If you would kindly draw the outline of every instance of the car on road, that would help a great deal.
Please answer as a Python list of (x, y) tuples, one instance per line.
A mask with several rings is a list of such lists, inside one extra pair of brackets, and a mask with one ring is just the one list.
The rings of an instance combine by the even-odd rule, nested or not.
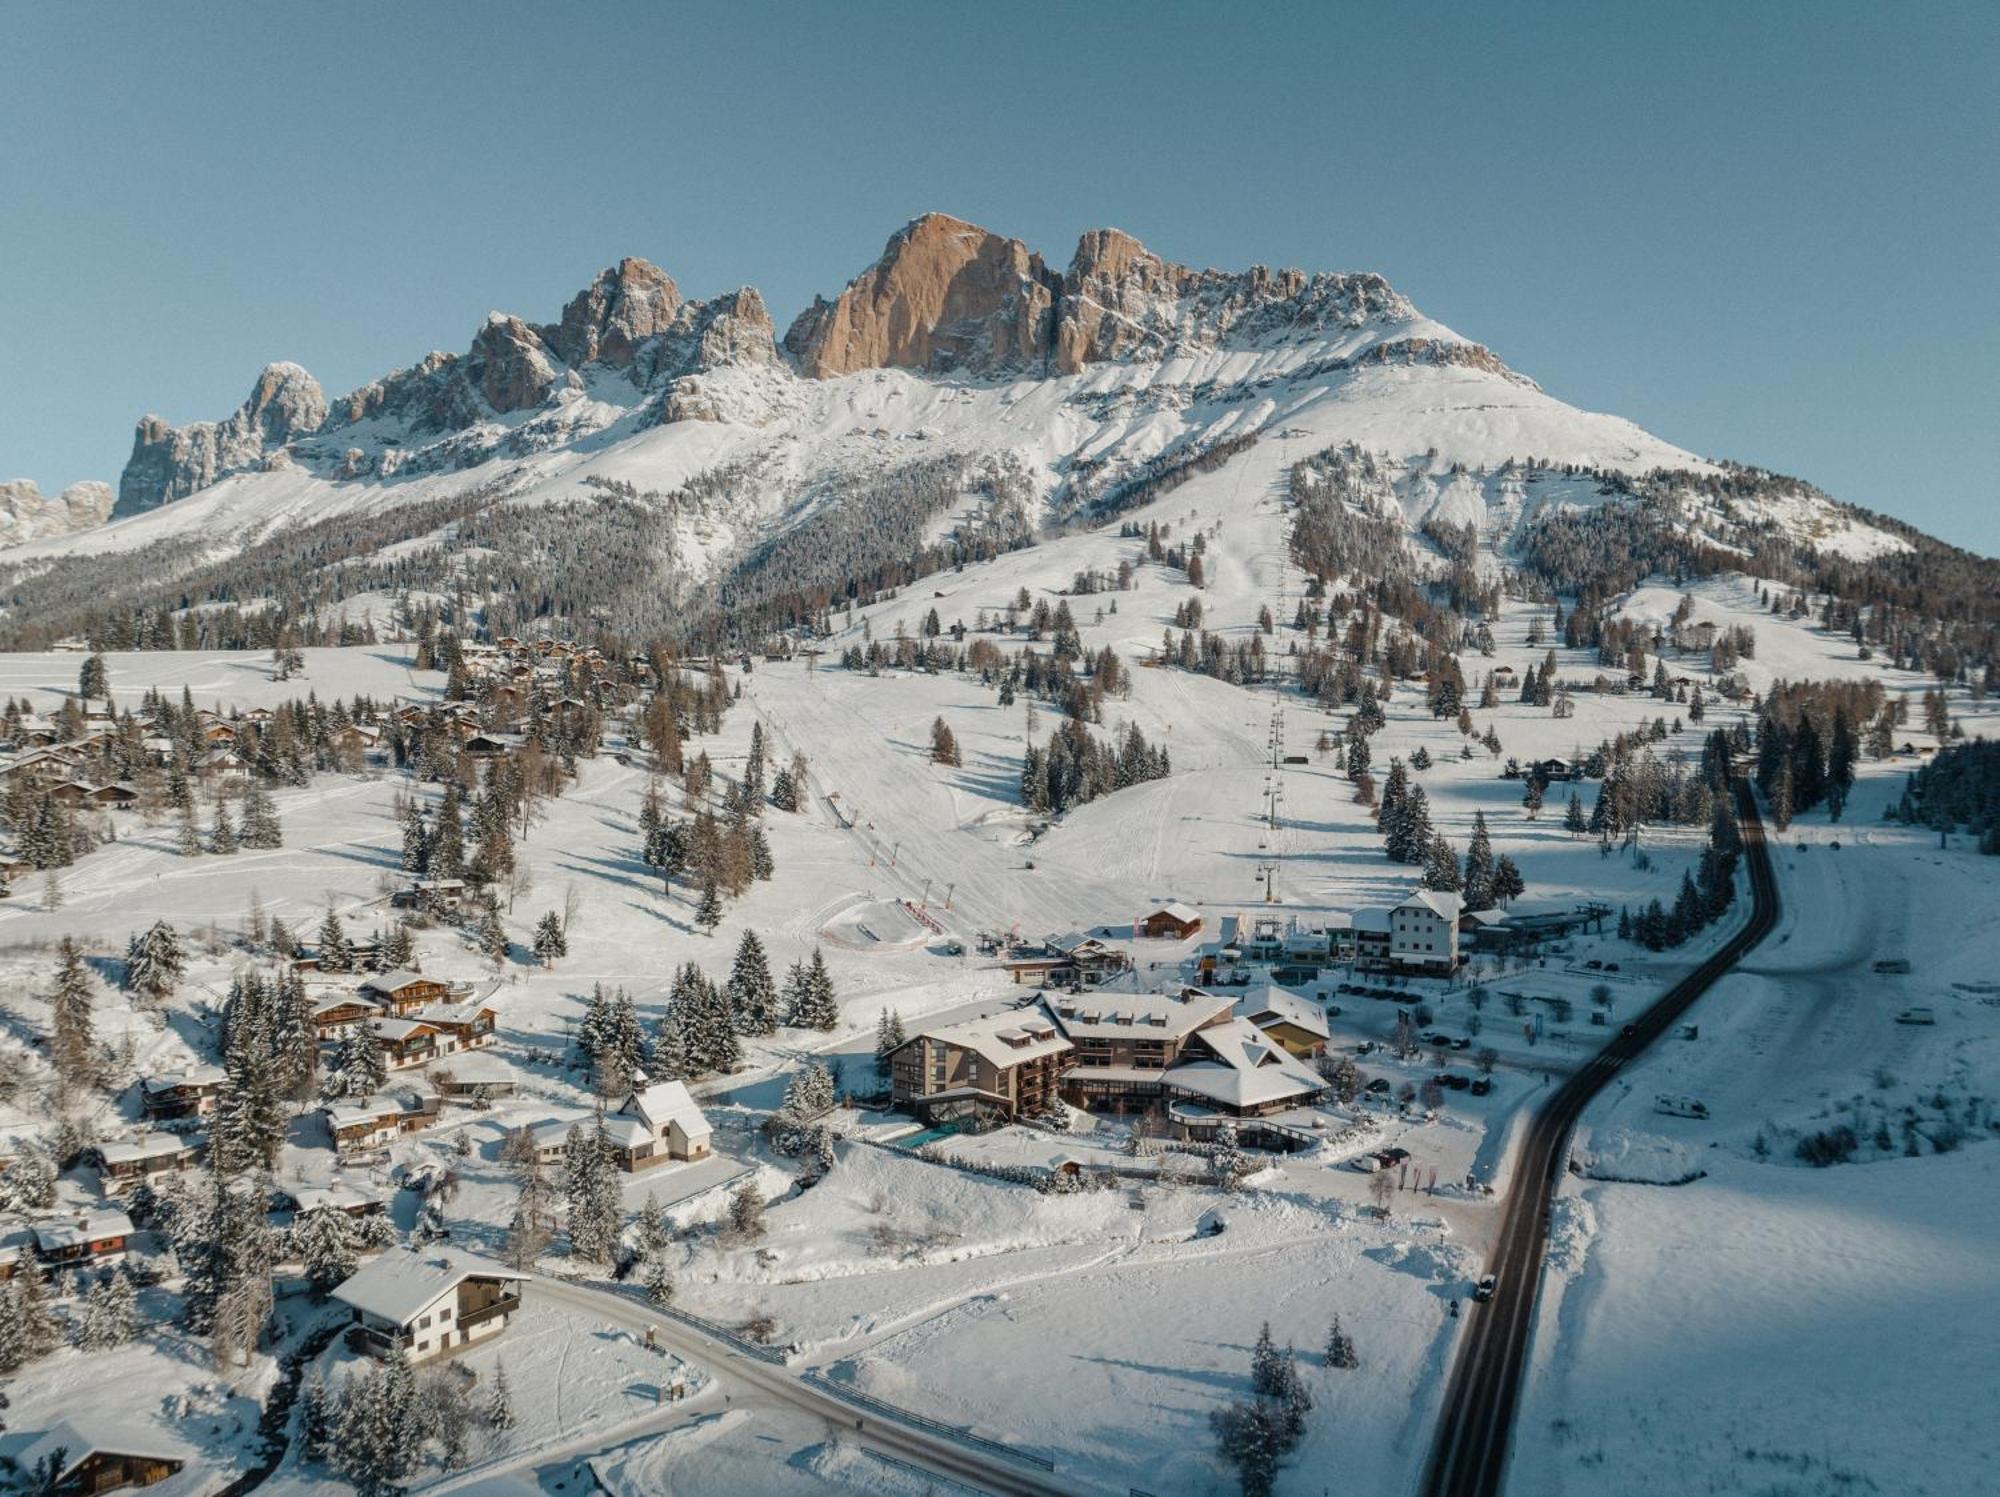
[(1448, 1046), (1452, 1043), (1450, 1036), (1438, 1031), (1430, 1031), (1421, 1036), (1422, 1042), (1429, 1045)]
[(1605, 962), (1603, 970), (1610, 973), (1616, 973), (1620, 971), (1620, 965), (1616, 962)]
[(1621, 1035), (1625, 1037), (1630, 1037), (1636, 1034), (1636, 1026), (1630, 1023), (1628, 1023), (1622, 1026)]
[(1496, 1276), (1488, 1274), (1479, 1280), (1472, 1293), (1472, 1299), (1478, 1303), (1491, 1302), (1497, 1289)]
[(1931, 1007), (1919, 1006), (1904, 1009), (1896, 1015), (1895, 1023), (1905, 1025), (1932, 1025), (1936, 1023), (1934, 1011)]
[(1587, 970), (1600, 971), (1605, 967), (1603, 961), (1596, 959), (1591, 959), (1584, 964)]
[(1365, 1088), (1366, 1093), (1377, 1095), (1387, 1095), (1392, 1089), (1391, 1082), (1386, 1078), (1378, 1077), (1368, 1082)]

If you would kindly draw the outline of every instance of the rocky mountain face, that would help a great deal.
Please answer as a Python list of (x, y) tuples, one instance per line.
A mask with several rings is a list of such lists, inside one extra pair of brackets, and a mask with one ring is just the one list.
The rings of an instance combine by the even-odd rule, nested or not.
[[(561, 435), (600, 427), (619, 416), (618, 404), (654, 404), (657, 414), (691, 405), (675, 384), (716, 366), (770, 364), (778, 359), (772, 323), (756, 290), (747, 288), (706, 301), (684, 301), (671, 278), (647, 261), (629, 258), (603, 271), (567, 304), (558, 323), (539, 326), (501, 312), (490, 315), (463, 355), (439, 352), (329, 402), (312, 376), (295, 364), (272, 364), (263, 371), (245, 404), (227, 420), (174, 427), (155, 415), (142, 418), (121, 480), (115, 514), (126, 516), (184, 497), (228, 475), (299, 462), (341, 479), (473, 462), (510, 439), (534, 445), (533, 423), (545, 416)], [(564, 413), (603, 379), (612, 386), (609, 408), (580, 422)]]
[(1163, 260), (1122, 230), (1098, 229), (1082, 235), (1067, 272), (1056, 273), (1028, 246), (940, 213), (916, 219), (890, 239), (881, 258), (831, 302), (819, 298), (789, 329), (784, 344), (807, 376), (826, 378), (877, 366), (980, 376), (1075, 374), (1094, 363), (1145, 360), (1229, 346), (1253, 346), (1418, 318), (1417, 310), (1377, 275), (1312, 273), (1254, 267), (1246, 271), (1198, 270)]
[(267, 366), (245, 404), (226, 420), (175, 427), (152, 415), (140, 421), (114, 513), (128, 516), (183, 497), (230, 475), (296, 463), (334, 480), (451, 470), (501, 455), (541, 453), (628, 419), (632, 428), (720, 416), (702, 374), (719, 369), (774, 366), (819, 381), (879, 367), (970, 379), (1053, 378), (1107, 363), (1150, 361), (1215, 350), (1331, 342), (1326, 369), (1362, 362), (1462, 363), (1517, 380), (1493, 354), (1430, 324), (1379, 276), (1280, 270), (1199, 270), (1164, 260), (1120, 230), (1098, 228), (1083, 235), (1066, 271), (1057, 271), (1026, 244), (936, 212), (910, 222), (890, 239), (879, 260), (831, 300), (818, 299), (794, 321), (779, 348), (762, 298), (750, 287), (705, 301), (686, 301), (665, 271), (632, 257), (602, 271), (547, 325), (495, 312), (461, 355), (437, 352), (333, 401), (294, 363)]
[(75, 483), (54, 496), (44, 496), (33, 481), (23, 479), (0, 482), (0, 548), (30, 541), (73, 533), (101, 524), (109, 515), (115, 502), (112, 491), (106, 483), (91, 481)]

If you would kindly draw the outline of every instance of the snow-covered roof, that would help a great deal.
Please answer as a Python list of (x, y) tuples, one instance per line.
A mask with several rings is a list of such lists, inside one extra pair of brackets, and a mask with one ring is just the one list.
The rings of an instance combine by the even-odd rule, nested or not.
[(1506, 912), (1496, 907), (1466, 912), (1466, 916), (1480, 926), (1498, 926), (1504, 924), (1509, 918)]
[(1397, 911), (1415, 906), (1421, 907), (1447, 921), (1457, 921), (1462, 905), (1462, 896), (1454, 891), (1445, 891), (1420, 889), (1414, 891), (1396, 906)]
[(36, 1224), (32, 1230), (42, 1251), (51, 1252), (107, 1238), (129, 1236), (135, 1229), (130, 1218), (124, 1211), (98, 1211), (71, 1218)]
[(460, 1002), (427, 1005), (415, 1011), (412, 1017), (421, 1022), (451, 1025), (461, 1025), (475, 1023), (482, 1014), (495, 1015), (497, 1011), (491, 1002), (483, 999), (470, 999)]
[(655, 1130), (671, 1122), (677, 1123), (689, 1137), (708, 1135), (713, 1130), (683, 1082), (673, 1080), (653, 1084), (630, 1094), (620, 1106), (619, 1112), (639, 1118)]
[(530, 1276), (455, 1248), (432, 1246), (414, 1251), (388, 1252), (368, 1263), (334, 1289), (331, 1297), (362, 1312), (399, 1325), (406, 1324), (469, 1278), (482, 1277), (524, 1282)]
[(81, 1410), (49, 1427), (16, 1453), (13, 1460), (22, 1471), (32, 1472), (44, 1461), (60, 1452), (56, 1482), (61, 1482), (95, 1454), (112, 1454), (141, 1457), (184, 1465), (197, 1457), (192, 1448), (170, 1433), (152, 1425)]
[(1145, 918), (1149, 919), (1155, 916), (1163, 915), (1181, 923), (1191, 923), (1201, 920), (1200, 912), (1190, 905), (1180, 902), (1170, 902), (1151, 910)]
[(286, 1192), (299, 1214), (326, 1208), (349, 1210), (355, 1207), (374, 1205), (386, 1201), (386, 1193), (376, 1189), (364, 1189), (335, 1181), (324, 1187), (298, 1186)]
[(353, 993), (334, 993), (312, 1001), (310, 1012), (315, 1019), (343, 1009), (357, 1007), (377, 1013), (382, 1012), (382, 1005)]
[(392, 995), (412, 985), (427, 983), (434, 981), (414, 971), (399, 969), (371, 976), (359, 985), (360, 991)]
[[(614, 1146), (629, 1150), (651, 1142), (655, 1134), (643, 1120), (635, 1116), (612, 1113), (603, 1116), (601, 1122), (606, 1136)], [(538, 1149), (565, 1147), (570, 1130), (574, 1128), (587, 1135), (593, 1131), (600, 1120), (585, 1117), (553, 1120), (532, 1126), (530, 1133)], [(709, 1127), (703, 1119), (697, 1127), (705, 1134)]]
[(1391, 927), (1391, 910), (1383, 907), (1366, 907), (1354, 910), (1351, 916), (1351, 928), (1358, 933), (1387, 934)]
[(379, 1038), (395, 1042), (405, 1041), (420, 1033), (436, 1033), (433, 1026), (419, 1019), (409, 1018), (378, 1017), (369, 1021), (371, 1032)]
[(1331, 1030), (1325, 1011), (1320, 1004), (1298, 993), (1274, 984), (1266, 983), (1249, 991), (1236, 1003), (1237, 1016), (1260, 1026), (1268, 1022), (1285, 1022), (1321, 1039), (1330, 1038)]
[(133, 1139), (101, 1143), (96, 1146), (96, 1152), (106, 1165), (141, 1162), (148, 1159), (174, 1156), (199, 1149), (198, 1141), (163, 1132), (152, 1132)]
[(1234, 1019), (1201, 1031), (1194, 1038), (1214, 1059), (1188, 1060), (1161, 1073), (1164, 1083), (1195, 1093), (1232, 1108), (1255, 1106), (1289, 1098), (1305, 1098), (1325, 1088), (1317, 1073), (1299, 1061), (1246, 1020)]
[(227, 1081), (227, 1073), (218, 1065), (203, 1063), (178, 1071), (143, 1078), (141, 1084), (142, 1090), (149, 1094), (158, 1094), (193, 1086), (219, 1086)]
[(1055, 1023), (1042, 1011), (1021, 1012), (1011, 1010), (954, 1024), (920, 1029), (913, 1038), (924, 1038), (972, 1051), (994, 1066), (1004, 1068), (1072, 1048)]
[(1054, 1001), (1056, 1021), (1071, 1039), (1148, 1037), (1163, 1038), (1184, 1036), (1232, 1007), (1232, 999), (1191, 989), (1180, 995), (1157, 993), (1128, 994), (1098, 990), (1063, 996)]

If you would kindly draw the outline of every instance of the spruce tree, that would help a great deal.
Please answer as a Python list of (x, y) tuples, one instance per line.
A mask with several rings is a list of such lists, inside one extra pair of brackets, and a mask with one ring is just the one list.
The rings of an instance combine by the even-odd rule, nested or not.
[(359, 1262), (359, 1247), (352, 1218), (336, 1207), (322, 1207), (303, 1214), (293, 1226), (293, 1245), (304, 1267), (307, 1279), (316, 1293), (324, 1297), (354, 1272)]
[(537, 925), (533, 941), (533, 953), (544, 967), (552, 967), (555, 961), (569, 954), (559, 915), (553, 910), (543, 915)]
[(50, 1059), (63, 1086), (73, 1088), (89, 1085), (95, 1075), (95, 1039), (92, 1012), (94, 983), (75, 938), (65, 936), (58, 942), (56, 984), (51, 997)]
[(704, 883), (701, 896), (694, 918), (696, 924), (711, 936), (722, 920), (723, 912), (716, 880), (711, 876)]
[(880, 1010), (875, 1041), (875, 1066), (878, 1080), (886, 1085), (890, 1077), (892, 1053), (905, 1043), (904, 1027), (899, 1012), (893, 1012), (885, 1006)]
[(778, 997), (764, 948), (755, 931), (746, 928), (736, 951), (726, 989), (730, 1009), (741, 1033), (756, 1036), (772, 1034), (777, 1026)]
[(164, 920), (154, 922), (144, 934), (134, 937), (128, 951), (125, 979), (125, 987), (149, 1006), (157, 1006), (173, 995), (185, 970), (185, 957), (178, 934), (173, 926)]
[(1466, 908), (1477, 910), (1490, 908), (1495, 902), (1495, 861), (1483, 811), (1475, 811), (1474, 825), (1464, 862), (1463, 887)]
[(730, 1231), (738, 1239), (744, 1241), (756, 1240), (765, 1234), (764, 1213), (764, 1200), (753, 1179), (746, 1179), (732, 1197), (729, 1210)]
[(214, 855), (231, 855), (238, 851), (239, 841), (226, 801), (218, 800), (205, 849)]

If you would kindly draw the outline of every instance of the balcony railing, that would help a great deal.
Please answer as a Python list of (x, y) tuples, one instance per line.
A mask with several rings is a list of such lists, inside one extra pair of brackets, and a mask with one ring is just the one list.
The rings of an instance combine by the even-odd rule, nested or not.
[(518, 1310), (521, 1302), (519, 1296), (509, 1296), (479, 1309), (461, 1312), (456, 1323), (462, 1331)]

